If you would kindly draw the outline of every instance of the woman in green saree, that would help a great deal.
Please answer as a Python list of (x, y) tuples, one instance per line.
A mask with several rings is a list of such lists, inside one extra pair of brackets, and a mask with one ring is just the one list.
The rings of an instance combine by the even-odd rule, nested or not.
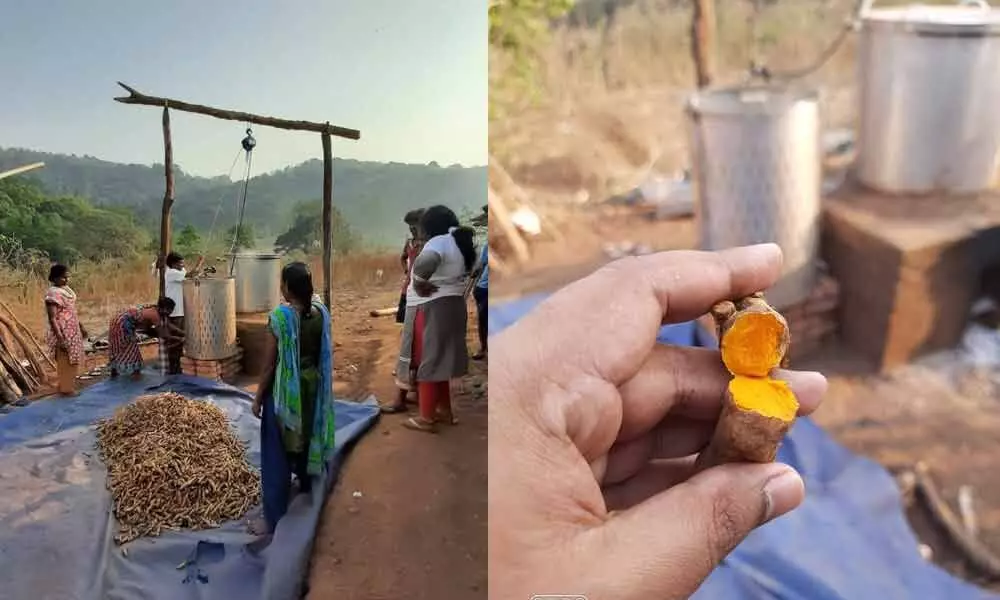
[(270, 335), (265, 350), (265, 370), (261, 377), (252, 410), (261, 421), (261, 469), (264, 518), (252, 524), (250, 529), (259, 534), (272, 533), (286, 511), (291, 498), (292, 478), (294, 474), (299, 492), (310, 493), (315, 479), (325, 473), (334, 451), (334, 414), (332, 388), (332, 349), (329, 312), (321, 302), (314, 298), (312, 279), (307, 265), (293, 262), (284, 268), (281, 275), (281, 290), (286, 302), (273, 310), (269, 318)]

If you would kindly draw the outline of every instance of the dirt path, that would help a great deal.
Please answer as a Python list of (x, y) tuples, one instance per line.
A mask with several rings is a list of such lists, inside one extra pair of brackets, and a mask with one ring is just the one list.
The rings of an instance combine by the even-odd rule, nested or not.
[[(434, 436), (402, 429), (403, 416), (385, 415), (350, 454), (340, 479), (324, 511), (313, 554), (308, 598), (312, 600), (365, 598), (370, 599), (427, 599), (444, 600), (486, 597), (487, 472), (486, 366), (475, 363), (471, 374), (462, 381), (455, 408), (461, 423)], [(334, 314), (336, 390), (341, 397), (359, 398), (373, 392), (379, 400), (389, 398), (396, 392), (390, 376), (398, 350), (399, 327), (391, 317), (369, 318), (367, 310), (392, 305), (396, 297), (393, 289), (369, 294), (339, 294)]]

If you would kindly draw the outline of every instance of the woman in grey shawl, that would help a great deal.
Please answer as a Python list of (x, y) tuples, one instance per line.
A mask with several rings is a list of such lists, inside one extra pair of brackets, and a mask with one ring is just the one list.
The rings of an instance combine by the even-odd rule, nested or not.
[(438, 205), (427, 209), (420, 222), (426, 242), (414, 262), (410, 284), (407, 290), (406, 311), (396, 377), (416, 386), (420, 414), (403, 422), (404, 427), (425, 432), (434, 432), (438, 422), (456, 424), (450, 400), (450, 380), (466, 374), (468, 367), (466, 336), (468, 320), (465, 295), (469, 275), (476, 260), (473, 229), (460, 227), (456, 214), (447, 207)]

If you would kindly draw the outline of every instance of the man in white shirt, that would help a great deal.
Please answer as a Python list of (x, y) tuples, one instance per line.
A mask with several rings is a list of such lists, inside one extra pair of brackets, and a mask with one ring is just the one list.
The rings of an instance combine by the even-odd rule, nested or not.
[(191, 272), (185, 271), (184, 257), (176, 252), (171, 252), (166, 256), (165, 285), (165, 297), (172, 299), (175, 304), (174, 310), (170, 315), (167, 322), (162, 324), (160, 336), (161, 342), (165, 347), (166, 361), (166, 375), (181, 374), (181, 358), (183, 350), (184, 330), (183, 282), (187, 278), (195, 276), (199, 271), (204, 261), (204, 257), (199, 257), (197, 264)]

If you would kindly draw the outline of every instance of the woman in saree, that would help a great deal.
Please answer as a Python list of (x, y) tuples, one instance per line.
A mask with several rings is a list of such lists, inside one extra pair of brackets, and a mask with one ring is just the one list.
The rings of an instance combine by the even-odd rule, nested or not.
[(468, 316), (465, 295), (469, 275), (476, 260), (473, 229), (459, 226), (458, 218), (450, 208), (439, 205), (426, 209), (421, 224), (426, 242), (414, 262), (407, 298), (407, 305), (399, 359), (396, 367), (397, 379), (407, 377), (416, 384), (419, 414), (404, 421), (404, 427), (425, 432), (436, 432), (436, 423), (457, 424), (451, 405), (450, 380), (464, 376), (468, 369), (468, 354), (466, 338)]
[(69, 285), (70, 270), (64, 265), (55, 263), (50, 269), (48, 279), (51, 285), (44, 296), (49, 328), (45, 338), (56, 363), (57, 373), (57, 392), (64, 396), (77, 396), (76, 377), (80, 367), (84, 362), (84, 341), (89, 335), (79, 319), (76, 307), (77, 295)]
[(152, 332), (169, 322), (169, 316), (175, 308), (174, 300), (162, 296), (155, 305), (146, 304), (130, 307), (120, 312), (111, 319), (109, 330), (109, 359), (110, 377), (116, 378), (123, 373), (137, 380), (142, 376), (143, 360), (139, 344), (138, 333), (144, 331)]
[(298, 492), (309, 493), (316, 478), (324, 474), (332, 457), (334, 446), (334, 412), (332, 388), (332, 348), (329, 311), (314, 294), (312, 279), (307, 266), (301, 262), (286, 265), (281, 274), (281, 289), (285, 302), (273, 310), (269, 318), (270, 333), (264, 350), (266, 367), (262, 374), (252, 409), (255, 416), (261, 419), (261, 462), (263, 518), (251, 523), (251, 532), (260, 535), (271, 534), (287, 510), (292, 496), (293, 475)]

